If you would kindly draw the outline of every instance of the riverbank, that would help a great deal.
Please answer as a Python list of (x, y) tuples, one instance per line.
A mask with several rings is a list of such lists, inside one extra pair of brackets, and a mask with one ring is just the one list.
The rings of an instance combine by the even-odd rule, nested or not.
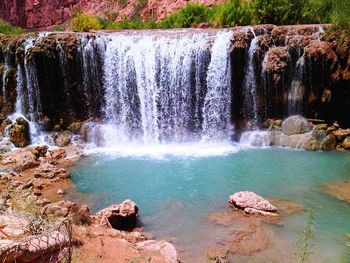
[[(88, 207), (84, 205), (78, 205), (66, 199), (65, 192), (72, 188), (69, 169), (82, 155), (82, 146), (71, 146), (53, 150), (48, 150), (46, 146), (29, 146), (3, 155), (1, 159), (1, 206), (0, 221), (2, 230), (0, 244), (3, 249), (7, 239), (14, 240), (28, 238), (31, 233), (25, 228), (26, 223), (14, 225), (24, 217), (29, 217), (33, 220), (45, 220), (42, 224), (53, 225), (63, 220), (69, 219), (72, 224), (73, 232), (73, 243), (68, 245), (75, 245), (73, 256), (73, 262), (84, 262), (88, 259), (97, 262), (121, 262), (152, 258), (152, 262), (177, 262), (177, 254), (175, 249), (171, 244), (164, 241), (152, 241), (149, 234), (143, 233), (136, 227), (130, 231), (121, 231), (99, 223), (89, 211)], [(37, 262), (42, 256), (41, 251), (37, 251), (37, 256), (31, 262)], [(1, 262), (7, 262), (5, 255), (3, 251), (0, 256)], [(36, 235), (42, 234), (38, 232)]]

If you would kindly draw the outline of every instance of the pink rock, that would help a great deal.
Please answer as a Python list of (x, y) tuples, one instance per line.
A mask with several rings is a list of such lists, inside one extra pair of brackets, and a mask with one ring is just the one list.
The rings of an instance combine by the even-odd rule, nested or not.
[(273, 212), (277, 211), (277, 208), (273, 206), (270, 202), (258, 195), (253, 192), (245, 191), (241, 191), (243, 192), (238, 192), (230, 196), (228, 202), (236, 207), (240, 209), (251, 208), (263, 211)]
[(66, 169), (62, 168), (58, 168), (50, 163), (44, 162), (45, 163), (41, 163), (39, 167), (36, 170), (34, 177), (39, 178), (47, 178), (51, 179), (55, 178), (64, 179), (70, 178), (70, 174)]
[(123, 203), (110, 206), (97, 212), (95, 216), (97, 223), (103, 226), (121, 230), (125, 230), (132, 229), (136, 224), (138, 213), (138, 208), (136, 204), (130, 200), (125, 200)]

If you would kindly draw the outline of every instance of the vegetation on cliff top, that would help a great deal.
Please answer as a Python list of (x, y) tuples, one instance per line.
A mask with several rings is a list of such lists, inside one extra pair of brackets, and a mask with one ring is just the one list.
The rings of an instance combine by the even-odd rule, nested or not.
[(17, 35), (22, 33), (25, 31), (22, 28), (16, 27), (11, 26), (9, 23), (5, 22), (0, 20), (0, 34), (11, 35)]
[[(222, 27), (228, 27), (241, 25), (260, 24), (274, 24), (278, 25), (293, 24), (326, 23), (333, 23), (336, 30), (345, 30), (346, 34), (350, 33), (350, 1), (338, 0), (296, 0), (292, 1), (286, 0), (225, 0), (220, 4), (213, 7), (209, 7), (196, 3), (189, 3), (163, 20), (158, 22), (151, 18), (147, 20), (143, 20), (141, 16), (143, 8), (147, 5), (147, 0), (138, 0), (131, 15), (121, 20), (116, 20), (119, 14), (115, 13), (107, 13), (103, 18), (94, 16), (87, 14), (76, 12), (70, 22), (70, 29), (81, 32), (102, 29), (150, 29), (159, 28), (163, 29), (172, 28), (184, 28), (201, 26)], [(7, 23), (0, 20), (0, 34), (13, 35), (19, 34), (25, 31), (18, 27), (14, 27)], [(119, 0), (122, 4), (125, 0)]]
[(350, 31), (350, 1), (336, 0), (297, 0), (293, 1), (285, 0), (227, 0), (216, 6), (212, 7), (208, 7), (195, 3), (189, 3), (163, 20), (156, 23), (152, 18), (143, 22), (141, 18), (142, 9), (147, 4), (147, 0), (140, 0), (140, 3), (131, 16), (127, 17), (120, 21), (115, 21), (117, 14), (110, 20), (110, 14), (104, 18), (95, 19), (91, 16), (79, 13), (72, 19), (71, 28), (76, 31), (87, 31), (91, 29), (139, 29), (162, 28), (181, 28), (196, 27), (202, 24), (214, 27), (228, 27), (240, 25), (259, 24), (274, 24), (278, 25), (293, 24), (320, 23), (333, 23), (338, 28)]

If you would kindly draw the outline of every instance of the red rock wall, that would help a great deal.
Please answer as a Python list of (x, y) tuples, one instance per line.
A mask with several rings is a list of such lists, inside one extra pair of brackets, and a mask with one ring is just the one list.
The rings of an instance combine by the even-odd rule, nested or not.
[[(128, 0), (126, 4), (123, 8), (119, 8), (119, 0), (0, 0), (0, 17), (10, 22), (11, 24), (31, 29), (38, 28), (43, 28), (61, 24), (71, 18), (72, 14), (75, 9), (98, 16), (102, 16), (107, 13), (114, 13), (119, 14), (118, 19), (120, 19), (133, 14), (135, 10), (135, 6), (138, 2), (138, 0)], [(187, 3), (188, 3), (188, 0), (149, 0), (146, 6), (141, 11), (141, 16), (144, 18), (153, 17), (158, 20), (164, 18), (171, 13), (177, 10)], [(222, 0), (195, 0), (207, 6), (212, 6), (220, 2)]]

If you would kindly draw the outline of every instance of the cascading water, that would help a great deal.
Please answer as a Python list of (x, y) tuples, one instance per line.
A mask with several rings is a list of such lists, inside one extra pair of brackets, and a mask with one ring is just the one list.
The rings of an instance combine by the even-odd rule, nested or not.
[[(41, 107), (40, 90), (37, 75), (37, 71), (36, 66), (34, 62), (28, 60), (27, 54), (30, 50), (35, 45), (35, 41), (40, 41), (40, 39), (46, 35), (42, 34), (36, 39), (31, 38), (27, 39), (23, 44), (25, 54), (23, 67), (21, 63), (17, 63), (16, 80), (16, 88), (17, 98), (15, 104), (15, 112), (7, 117), (14, 123), (19, 116), (28, 120), (31, 140), (31, 144), (41, 144), (45, 143), (45, 136), (37, 122), (38, 115), (41, 111)], [(25, 109), (29, 109), (26, 111)]]
[(304, 55), (297, 60), (295, 68), (295, 71), (292, 78), (291, 87), (288, 96), (288, 111), (289, 115), (298, 114), (302, 113), (302, 106), (304, 95), (303, 79), (304, 63)]
[(220, 142), (230, 139), (231, 127), (231, 98), (230, 57), (229, 53), (232, 31), (222, 31), (213, 33), (186, 33), (175, 36), (155, 35), (137, 35), (133, 36), (118, 34), (110, 36), (110, 40), (107, 44), (104, 66), (105, 70), (104, 85), (105, 93), (104, 124), (93, 128), (98, 134), (98, 143), (102, 146), (118, 146), (122, 142), (136, 142), (144, 144), (180, 143), (204, 141), (209, 142)]
[(207, 79), (207, 93), (205, 99), (203, 110), (204, 119), (203, 124), (203, 139), (209, 141), (213, 140), (220, 141), (230, 139), (231, 128), (231, 88), (230, 84), (231, 80), (230, 57), (229, 51), (230, 49), (231, 33), (229, 32), (224, 32), (218, 35), (212, 49), (210, 65), (209, 64)]
[(247, 119), (252, 120), (252, 130), (258, 129), (258, 111), (257, 90), (256, 69), (255, 62), (254, 58), (258, 44), (259, 38), (255, 34), (253, 30), (251, 30), (255, 36), (251, 42), (248, 52), (248, 58), (247, 69), (245, 78), (244, 83), (244, 95), (245, 99), (244, 116)]
[[(202, 30), (132, 31), (104, 34), (76, 34), (58, 33), (52, 37), (45, 33), (41, 33), (35, 38), (31, 36), (22, 45), (25, 54), (24, 59), (10, 59), (11, 69), (15, 66), (17, 70), (17, 100), (15, 106), (15, 116), (24, 116), (34, 124), (46, 116), (55, 126), (63, 121), (64, 128), (73, 122), (89, 119), (84, 136), (93, 147), (115, 148), (132, 143), (139, 145), (158, 145), (202, 143), (227, 143), (232, 137), (233, 130), (231, 123), (237, 113), (241, 119), (235, 119), (240, 126), (240, 120), (251, 120), (250, 128), (257, 132), (260, 120), (287, 113), (300, 113), (304, 95), (303, 86), (311, 76), (307, 75), (303, 56), (305, 40), (298, 30), (292, 31), (281, 45), (268, 30), (248, 28), (234, 30)], [(287, 51), (290, 57), (285, 61), (289, 70), (288, 79), (281, 75), (283, 83), (283, 90), (275, 85), (272, 71), (266, 71), (266, 67), (273, 59), (268, 56), (273, 48), (277, 48), (279, 52)], [(246, 67), (230, 59), (244, 56), (244, 45), (247, 38), (251, 38), (250, 45), (247, 51), (247, 62)], [(319, 39), (317, 28), (317, 32), (309, 31), (313, 39)], [(5, 81), (8, 59), (4, 56), (5, 71), (3, 82)], [(278, 54), (271, 53), (276, 62), (280, 58)], [(5, 84), (3, 90), (4, 96), (14, 94), (4, 90)], [(44, 66), (49, 64), (49, 70), (42, 71)], [(232, 39), (238, 41), (236, 46), (231, 44)], [(244, 34), (251, 30), (254, 36)], [(235, 105), (231, 100), (234, 95)], [(257, 37), (254, 30), (260, 33)]]
[(8, 74), (9, 68), (9, 56), (7, 55), (5, 55), (4, 62), (5, 62), (4, 65), (4, 72), (2, 78), (3, 76), (2, 82), (3, 86), (2, 87), (2, 91), (5, 102), (6, 100), (6, 88), (5, 90), (6, 84), (6, 79)]
[[(106, 47), (106, 39), (104, 36), (100, 36), (93, 38), (86, 36), (82, 36), (79, 52), (82, 58), (83, 80), (84, 94), (87, 107), (88, 115), (90, 116), (97, 111), (93, 109), (94, 100), (97, 98), (104, 96), (104, 95), (101, 91), (101, 83), (103, 71), (103, 65)], [(92, 93), (95, 96), (91, 96)]]

